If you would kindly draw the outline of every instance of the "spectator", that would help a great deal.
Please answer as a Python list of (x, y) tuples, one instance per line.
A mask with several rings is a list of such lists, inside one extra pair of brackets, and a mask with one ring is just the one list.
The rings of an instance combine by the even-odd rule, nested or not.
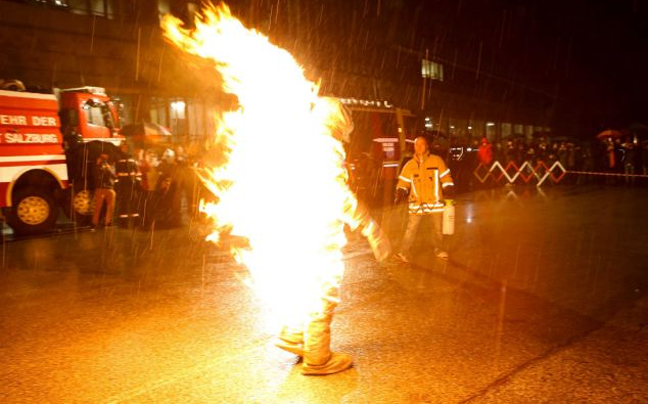
[(478, 157), (479, 163), (486, 167), (486, 168), (490, 168), (491, 164), (493, 160), (493, 152), (491, 144), (488, 142), (487, 138), (483, 137), (478, 149)]
[(139, 217), (137, 202), (141, 188), (140, 182), (141, 178), (137, 163), (131, 155), (129, 151), (129, 147), (124, 141), (119, 148), (121, 152), (116, 164), (116, 178), (115, 182), (116, 196), (116, 204), (118, 223), (120, 226), (129, 227), (135, 219)]
[(152, 206), (154, 199), (154, 195), (159, 177), (157, 153), (149, 148), (145, 153), (139, 163), (139, 169), (142, 175), (141, 187), (143, 196), (140, 200), (140, 206), (139, 210), (142, 216), (142, 225), (147, 226), (151, 224), (153, 211)]
[(504, 153), (501, 142), (497, 142), (493, 143), (493, 155), (494, 161), (502, 163), (504, 160)]
[[(163, 154), (162, 161), (158, 166), (159, 176), (156, 186), (156, 209), (163, 209), (154, 214), (158, 221), (169, 227), (179, 227), (182, 223), (180, 210), (181, 206), (179, 184), (179, 167), (175, 151), (171, 149), (166, 149)], [(164, 211), (164, 216), (159, 212)]]
[(536, 162), (538, 163), (542, 162), (546, 162), (547, 154), (547, 146), (546, 142), (542, 141), (538, 146), (536, 153)]
[(624, 160), (623, 162), (625, 178), (625, 182), (628, 186), (628, 184), (634, 184), (634, 179), (633, 175), (635, 174), (635, 146), (629, 137), (621, 146), (624, 152)]
[(515, 147), (513, 143), (510, 139), (507, 143), (505, 151), (505, 162), (507, 166), (510, 163), (515, 161), (516, 148)]
[(640, 152), (642, 167), (642, 174), (644, 175), (648, 175), (648, 141), (643, 141), (641, 144), (641, 154)]
[(101, 212), (105, 202), (106, 206), (105, 226), (112, 226), (112, 221), (115, 204), (115, 200), (116, 194), (114, 190), (115, 174), (115, 168), (110, 162), (108, 154), (102, 153), (98, 158), (93, 168), (93, 172), (95, 188), (94, 193), (95, 203), (92, 222), (94, 228), (98, 226)]

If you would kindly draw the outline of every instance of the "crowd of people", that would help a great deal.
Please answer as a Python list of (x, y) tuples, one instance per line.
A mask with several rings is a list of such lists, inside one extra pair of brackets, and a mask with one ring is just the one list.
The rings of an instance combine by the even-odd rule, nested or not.
[[(541, 138), (531, 142), (523, 138), (512, 139), (501, 142), (490, 142), (485, 138), (460, 143), (456, 149), (461, 151), (461, 155), (453, 153), (453, 148), (448, 149), (447, 160), (455, 173), (460, 187), (464, 190), (471, 190), (477, 185), (474, 171), (480, 164), (489, 169), (494, 162), (498, 162), (505, 168), (512, 162), (519, 168), (527, 161), (535, 169), (541, 162), (548, 168), (558, 161), (568, 173), (563, 182), (580, 184), (598, 181), (603, 181), (609, 184), (620, 183), (635, 183), (636, 178), (629, 175), (648, 175), (648, 141), (640, 141), (633, 136), (623, 137), (597, 139), (586, 142), (572, 140)], [(606, 174), (624, 174), (628, 177), (596, 175), (591, 173)]]
[(172, 228), (183, 225), (183, 216), (195, 217), (198, 207), (199, 195), (202, 189), (195, 173), (196, 160), (186, 152), (182, 146), (174, 146), (163, 148), (137, 148), (132, 151), (128, 144), (123, 143), (116, 155), (111, 156), (107, 153), (102, 153), (97, 159), (93, 168), (94, 187), (94, 208), (92, 224), (94, 228), (100, 225), (109, 226), (116, 224), (122, 227), (137, 227), (148, 228), (152, 226)]

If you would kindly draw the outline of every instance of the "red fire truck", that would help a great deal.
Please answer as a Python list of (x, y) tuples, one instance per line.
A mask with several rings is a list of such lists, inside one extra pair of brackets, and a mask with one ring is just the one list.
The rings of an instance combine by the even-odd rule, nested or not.
[(351, 185), (360, 198), (371, 205), (379, 205), (391, 202), (401, 164), (408, 152), (408, 145), (416, 134), (416, 122), (415, 117), (409, 110), (396, 107), (387, 101), (358, 99), (354, 98), (338, 98), (346, 107), (351, 110), (355, 128), (351, 135), (351, 140), (347, 150), (347, 159), (349, 163), (351, 176)]
[[(60, 209), (81, 225), (89, 222), (91, 211), (91, 191), (93, 187), (91, 165), (101, 152), (114, 153), (123, 138), (119, 133), (118, 102), (108, 97), (103, 89), (95, 87), (84, 87), (75, 89), (55, 90), (56, 95), (21, 91), (0, 90), (0, 207), (7, 223), (18, 234), (37, 234), (54, 228)], [(21, 84), (11, 89), (24, 89)]]

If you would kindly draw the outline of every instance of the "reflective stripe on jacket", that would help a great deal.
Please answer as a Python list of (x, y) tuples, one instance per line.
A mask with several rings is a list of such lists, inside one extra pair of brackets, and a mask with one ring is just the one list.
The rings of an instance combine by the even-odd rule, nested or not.
[(416, 156), (406, 163), (399, 177), (397, 187), (409, 190), (409, 214), (425, 214), (443, 211), (443, 188), (454, 185), (449, 169), (441, 157), (431, 154), (427, 154), (420, 162)]

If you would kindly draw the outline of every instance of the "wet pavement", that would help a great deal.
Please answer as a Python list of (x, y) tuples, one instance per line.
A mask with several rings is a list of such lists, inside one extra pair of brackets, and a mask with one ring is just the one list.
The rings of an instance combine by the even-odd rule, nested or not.
[[(333, 348), (354, 355), (356, 365), (349, 371), (326, 377), (302, 377), (294, 357), (275, 348), (267, 322), (268, 314), (241, 280), (246, 274), (224, 253), (205, 241), (206, 229), (201, 225), (151, 232), (115, 228), (74, 232), (14, 241), (3, 238), (0, 278), (0, 401), (4, 403), (33, 402), (390, 403), (648, 403), (648, 238), (648, 188), (594, 187), (512, 187), (459, 195), (456, 234), (447, 238), (450, 261), (435, 259), (419, 236), (414, 264), (376, 264), (364, 239), (353, 234), (346, 252), (347, 270), (340, 304), (333, 325)], [(377, 212), (396, 244), (404, 228), (405, 212), (397, 208)]]

